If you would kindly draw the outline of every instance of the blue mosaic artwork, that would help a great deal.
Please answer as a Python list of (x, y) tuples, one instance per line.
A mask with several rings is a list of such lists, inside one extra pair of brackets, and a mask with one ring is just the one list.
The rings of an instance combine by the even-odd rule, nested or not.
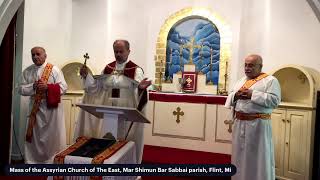
[(206, 75), (206, 82), (213, 82), (213, 84), (217, 85), (219, 80), (220, 39), (220, 35), (215, 25), (211, 22), (206, 19), (199, 17), (194, 17), (183, 20), (171, 28), (169, 32), (167, 40), (166, 55), (166, 65), (165, 76), (166, 80), (173, 78), (173, 74), (183, 70), (183, 65), (189, 63), (191, 59), (196, 68), (196, 72), (201, 72)]

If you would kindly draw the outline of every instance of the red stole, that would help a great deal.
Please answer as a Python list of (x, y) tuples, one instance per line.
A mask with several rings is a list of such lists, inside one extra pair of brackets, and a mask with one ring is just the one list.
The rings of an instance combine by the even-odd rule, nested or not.
[[(132, 79), (134, 79), (136, 68), (138, 67), (140, 67), (131, 61), (129, 61), (125, 66), (123, 74), (128, 77)], [(116, 67), (116, 61), (114, 61), (110, 63), (105, 67), (104, 72), (104, 74), (111, 74), (116, 70), (115, 65)]]

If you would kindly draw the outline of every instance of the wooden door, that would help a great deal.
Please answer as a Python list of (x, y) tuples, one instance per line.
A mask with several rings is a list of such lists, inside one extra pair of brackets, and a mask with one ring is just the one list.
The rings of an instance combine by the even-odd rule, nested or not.
[(284, 109), (275, 109), (272, 113), (271, 117), (272, 123), (272, 130), (274, 146), (275, 162), (275, 168), (276, 176), (283, 176), (284, 171), (283, 167), (284, 155), (284, 150), (285, 130), (285, 126), (286, 110)]
[(74, 115), (73, 111), (73, 104), (74, 102), (73, 97), (72, 97), (65, 95), (62, 97), (62, 101), (64, 110), (65, 121), (66, 135), (66, 139), (67, 145), (70, 145), (72, 141), (71, 137), (71, 125), (72, 127), (71, 123)]
[(309, 153), (310, 148), (308, 148), (310, 141), (308, 141), (308, 131), (312, 130), (308, 128), (308, 124), (311, 120), (309, 115), (310, 111), (298, 110), (287, 110), (286, 119), (286, 127), (285, 148), (284, 171), (284, 176), (290, 178), (299, 180), (303, 180), (307, 177), (304, 176), (308, 173), (307, 164), (309, 163), (307, 157), (307, 153)]

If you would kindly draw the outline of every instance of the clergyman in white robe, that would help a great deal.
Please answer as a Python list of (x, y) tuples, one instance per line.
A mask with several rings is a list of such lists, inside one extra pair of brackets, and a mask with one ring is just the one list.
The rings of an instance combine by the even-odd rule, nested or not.
[[(274, 146), (272, 139), (272, 133), (271, 120), (266, 119), (244, 120), (239, 120), (235, 118), (234, 122), (232, 138), (232, 163), (237, 167), (237, 173), (231, 178), (235, 180), (275, 180), (275, 175)], [(245, 100), (240, 99), (234, 102), (235, 93), (241, 88), (248, 78), (244, 77), (237, 82), (228, 96), (225, 106), (228, 107), (233, 107), (235, 111), (247, 113), (251, 114), (254, 113), (271, 114), (273, 109), (277, 107), (280, 102), (281, 96), (281, 91), (279, 83), (277, 79), (270, 75), (257, 82), (252, 86), (249, 89), (253, 90), (251, 99)]]
[[(121, 74), (114, 74), (107, 77), (109, 78), (100, 78), (94, 79), (89, 73), (84, 81), (85, 96), (84, 94), (82, 103), (87, 104), (92, 104), (112, 106), (126, 107), (130, 107), (137, 108), (139, 102), (138, 89), (138, 85), (127, 79), (129, 78)], [(103, 132), (103, 119), (99, 119), (87, 112), (80, 110), (75, 127), (74, 141), (78, 136), (85, 136), (98, 138), (102, 138), (107, 132)], [(136, 154), (137, 163), (141, 163), (142, 158), (143, 146), (143, 140), (144, 124), (135, 122), (129, 132), (127, 139), (128, 140), (135, 142), (137, 156)], [(138, 66), (135, 71), (134, 78), (135, 81), (139, 82), (143, 80), (143, 70)], [(121, 64), (117, 63), (115, 69), (120, 72), (124, 70), (127, 61)], [(118, 98), (112, 98), (112, 89), (120, 89), (120, 94)], [(125, 121), (125, 125), (124, 132), (128, 132), (131, 121)]]
[[(39, 108), (39, 110), (36, 115), (36, 123), (33, 129), (33, 134), (31, 143), (25, 141), (25, 163), (31, 164), (38, 163), (52, 163), (55, 154), (62, 150), (66, 147), (66, 138), (65, 121), (63, 108), (63, 104), (59, 103), (57, 108), (48, 108), (47, 106), (46, 99), (42, 99)], [(29, 112), (28, 117), (33, 107), (35, 91), (33, 87), (34, 82), (40, 79), (47, 62), (44, 62), (41, 66), (37, 66), (34, 64), (26, 68), (23, 72), (22, 80), (21, 84), (19, 88), (19, 93), (24, 96), (30, 96)], [(60, 88), (61, 95), (65, 93), (67, 89), (67, 85), (64, 78), (63, 74), (57, 66), (53, 66), (47, 84), (59, 84)]]

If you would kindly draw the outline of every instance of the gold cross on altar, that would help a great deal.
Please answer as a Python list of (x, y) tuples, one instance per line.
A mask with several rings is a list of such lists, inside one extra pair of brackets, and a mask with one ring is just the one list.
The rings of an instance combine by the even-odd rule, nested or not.
[(234, 122), (233, 120), (226, 120), (223, 122), (227, 125), (229, 125), (228, 132), (231, 133), (232, 133), (232, 126)]
[(198, 48), (199, 49), (203, 47), (200, 45), (198, 45), (194, 44), (195, 39), (193, 36), (191, 39), (191, 42), (187, 44), (182, 45), (183, 48), (185, 48), (189, 49), (190, 52), (189, 57), (189, 63), (187, 64), (192, 65), (193, 63), (193, 50), (194, 48)]
[(176, 122), (179, 123), (180, 121), (180, 116), (183, 116), (184, 114), (184, 112), (180, 110), (182, 109), (179, 107), (176, 108), (177, 111), (173, 111), (173, 115), (176, 116), (177, 116)]

